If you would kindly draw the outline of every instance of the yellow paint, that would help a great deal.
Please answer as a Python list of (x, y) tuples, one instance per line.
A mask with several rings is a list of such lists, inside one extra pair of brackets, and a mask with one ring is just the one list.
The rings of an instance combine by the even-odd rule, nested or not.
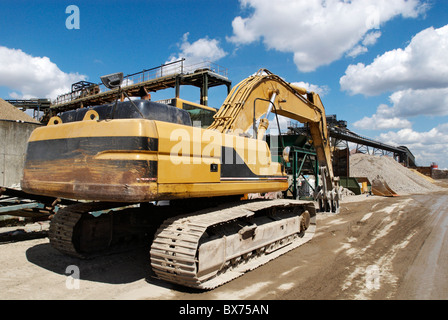
[(154, 121), (142, 119), (118, 119), (114, 120), (104, 120), (100, 121), (90, 120), (58, 124), (50, 124), (45, 127), (40, 127), (33, 131), (29, 141), (35, 141), (87, 137), (101, 137), (136, 136), (157, 137), (157, 133)]

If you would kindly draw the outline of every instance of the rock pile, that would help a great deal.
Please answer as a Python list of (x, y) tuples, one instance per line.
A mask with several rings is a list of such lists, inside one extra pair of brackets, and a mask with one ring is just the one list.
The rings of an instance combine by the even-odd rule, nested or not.
[(371, 181), (374, 179), (379, 179), (386, 182), (393, 191), (400, 195), (419, 193), (424, 193), (441, 190), (441, 188), (435, 185), (423, 177), (403, 166), (390, 157), (384, 156), (375, 156), (358, 153), (350, 156), (350, 176), (355, 177), (366, 177)]
[(4, 100), (0, 98), (0, 120), (21, 120), (19, 121), (38, 123), (38, 121), (34, 119), (30, 116)]

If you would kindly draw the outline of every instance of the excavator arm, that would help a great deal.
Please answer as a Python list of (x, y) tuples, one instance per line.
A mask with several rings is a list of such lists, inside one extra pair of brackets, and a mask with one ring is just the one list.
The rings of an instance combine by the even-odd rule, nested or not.
[[(265, 69), (260, 69), (256, 74), (243, 80), (232, 90), (215, 116), (214, 121), (209, 128), (224, 133), (240, 134), (246, 132), (251, 128), (258, 139), (262, 139), (269, 124), (267, 117), (272, 112), (309, 125), (310, 131), (321, 172), (323, 185), (315, 196), (319, 200), (321, 208), (326, 211), (338, 211), (340, 195), (340, 189), (338, 183), (338, 179), (334, 177), (332, 166), (330, 143), (327, 130), (325, 111), (324, 107), (318, 94), (290, 84)], [(260, 126), (256, 128), (256, 120), (260, 120)]]

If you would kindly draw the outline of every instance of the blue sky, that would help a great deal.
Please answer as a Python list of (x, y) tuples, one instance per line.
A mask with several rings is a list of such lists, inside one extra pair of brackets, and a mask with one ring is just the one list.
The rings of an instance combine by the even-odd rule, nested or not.
[[(71, 84), (80, 80), (100, 82), (100, 75), (121, 71), (127, 74), (154, 67), (177, 58), (185, 57), (191, 63), (209, 60), (228, 68), (228, 76), (234, 85), (260, 68), (266, 68), (290, 82), (298, 82), (320, 93), (328, 114), (336, 114), (339, 119), (348, 120), (348, 127), (356, 133), (388, 143), (408, 146), (421, 166), (429, 166), (431, 162), (437, 162), (440, 168), (448, 168), (448, 2), (440, 0), (325, 0), (198, 0), (96, 1), (56, 0), (28, 1), (22, 0), (0, 1), (0, 96), (4, 99), (16, 98), (47, 97), (54, 99), (58, 95), (69, 91)], [(79, 9), (79, 29), (67, 29), (66, 20), (70, 17), (65, 8), (75, 4)], [(223, 87), (210, 89), (210, 105), (219, 108), (225, 97), (226, 91)], [(194, 101), (199, 101), (199, 92), (182, 87), (181, 96)], [(173, 90), (152, 94), (155, 100), (174, 96)]]

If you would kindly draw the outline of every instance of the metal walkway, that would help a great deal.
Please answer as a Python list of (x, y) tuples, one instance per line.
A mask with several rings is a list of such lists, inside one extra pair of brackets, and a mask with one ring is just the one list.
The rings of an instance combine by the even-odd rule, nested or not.
[[(347, 128), (347, 122), (343, 120), (337, 120), (335, 115), (327, 115), (327, 123), (329, 135), (332, 140), (332, 145), (336, 147), (345, 148), (349, 149), (348, 143), (351, 142), (356, 144), (356, 151), (362, 153), (386, 155), (390, 155), (400, 163), (404, 163), (407, 167), (411, 166), (412, 167), (416, 166), (414, 155), (411, 152), (406, 146), (392, 146), (369, 138), (363, 137), (353, 132)], [(292, 133), (298, 134), (307, 135), (308, 127), (296, 127), (290, 126), (289, 129)]]
[(37, 120), (39, 120), (40, 116), (40, 112), (46, 112), (50, 109), (51, 105), (51, 101), (48, 99), (6, 99), (5, 101), (13, 105), (22, 111), (25, 111), (30, 109), (33, 110), (33, 118)]
[[(405, 166), (416, 166), (415, 162), (415, 158), (408, 148), (404, 146), (394, 146), (386, 144), (373, 140), (369, 138), (363, 137), (347, 129), (343, 129), (335, 127), (329, 127), (329, 133), (330, 137), (336, 139), (335, 146), (339, 143), (337, 140), (345, 142), (345, 143), (350, 142), (358, 144), (356, 150), (364, 153), (363, 151), (370, 154), (371, 150), (373, 154), (378, 154), (378, 150), (381, 155), (387, 155), (387, 153), (392, 153), (394, 158), (398, 157), (398, 162), (407, 164)], [(372, 147), (372, 150), (368, 149)]]
[(125, 76), (123, 82), (121, 89), (123, 93), (119, 96), (118, 89), (110, 90), (106, 88), (102, 83), (96, 84), (84, 82), (72, 88), (72, 92), (60, 96), (53, 102), (49, 111), (44, 120), (46, 122), (49, 118), (57, 113), (95, 105), (105, 104), (113, 102), (118, 98), (124, 100), (124, 93), (131, 97), (136, 97), (145, 98), (152, 92), (169, 88), (175, 88), (175, 96), (179, 99), (180, 85), (191, 85), (201, 89), (200, 96), (201, 104), (208, 105), (208, 89), (216, 86), (225, 85), (229, 93), (231, 89), (231, 82), (227, 77), (227, 69), (210, 62), (204, 62), (193, 65), (185, 65), (185, 59), (173, 62)]

